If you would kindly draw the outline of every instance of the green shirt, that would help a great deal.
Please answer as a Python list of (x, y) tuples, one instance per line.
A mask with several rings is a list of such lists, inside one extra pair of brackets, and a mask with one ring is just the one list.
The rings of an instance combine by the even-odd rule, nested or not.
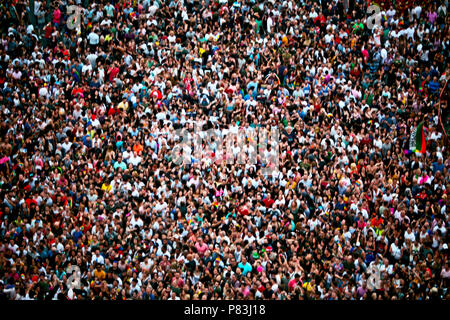
[(362, 30), (360, 31), (364, 30), (364, 25), (361, 23), (357, 24), (359, 23), (355, 23), (352, 28), (353, 28), (353, 32), (355, 33), (360, 30)]
[(259, 30), (262, 23), (262, 20), (259, 20), (255, 19), (256, 23), (256, 33), (259, 33)]

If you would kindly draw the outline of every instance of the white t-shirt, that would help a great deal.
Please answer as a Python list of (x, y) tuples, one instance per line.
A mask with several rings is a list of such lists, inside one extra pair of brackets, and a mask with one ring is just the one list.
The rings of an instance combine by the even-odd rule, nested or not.
[(400, 259), (401, 255), (401, 251), (400, 247), (396, 246), (396, 244), (394, 243), (391, 244), (392, 253), (393, 257), (398, 260)]
[(69, 150), (72, 144), (70, 141), (69, 142), (65, 143), (67, 142), (62, 143), (62, 147), (65, 151), (66, 152)]
[(267, 21), (267, 29), (268, 33), (271, 33), (271, 29), (273, 25), (273, 21), (271, 17), (269, 17)]
[(172, 36), (168, 36), (168, 38), (167, 38), (170, 43), (174, 43), (176, 40), (176, 36), (174, 35)]
[(95, 32), (91, 32), (88, 36), (87, 38), (88, 38), (90, 46), (91, 45), (97, 45), (99, 42), (99, 37)]
[(410, 239), (412, 243), (413, 242), (415, 241), (415, 236), (413, 232), (411, 230), (411, 233), (408, 233), (406, 230), (404, 234), (405, 239)]

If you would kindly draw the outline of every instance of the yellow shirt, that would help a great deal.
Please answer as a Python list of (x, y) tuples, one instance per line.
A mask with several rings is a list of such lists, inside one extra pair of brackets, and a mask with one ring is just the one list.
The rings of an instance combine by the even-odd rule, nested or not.
[(128, 102), (126, 102), (124, 103), (123, 101), (119, 103), (117, 107), (119, 109), (127, 110), (128, 108)]
[(112, 190), (112, 186), (110, 185), (103, 184), (101, 188), (102, 190), (106, 190), (108, 192)]
[(312, 286), (310, 282), (306, 282), (303, 284), (303, 288), (307, 290), (308, 292), (312, 290)]
[(106, 274), (104, 270), (97, 271), (99, 270), (95, 269), (94, 272), (94, 277), (98, 277), (99, 280), (102, 281), (106, 278)]
[(286, 185), (286, 189), (295, 189), (296, 184), (294, 181), (291, 183), (288, 182)]

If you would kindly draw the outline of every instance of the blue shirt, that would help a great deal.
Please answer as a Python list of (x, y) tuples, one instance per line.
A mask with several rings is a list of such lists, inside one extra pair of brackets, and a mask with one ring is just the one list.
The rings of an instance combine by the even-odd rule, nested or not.
[(242, 269), (242, 273), (244, 277), (248, 274), (247, 273), (252, 271), (252, 266), (247, 262), (244, 266), (242, 262), (241, 261), (238, 265), (239, 268)]
[(125, 170), (126, 168), (126, 164), (122, 161), (120, 164), (118, 161), (114, 164), (113, 168), (114, 166), (114, 169), (116, 169), (120, 167), (121, 168), (123, 169), (121, 170)]
[(430, 88), (431, 93), (435, 93), (438, 89), (439, 91), (439, 83), (437, 82), (432, 81), (428, 84), (429, 90)]
[(75, 231), (73, 235), (75, 243), (79, 241), (77, 240), (84, 234), (80, 231)]
[(439, 166), (438, 162), (435, 162), (432, 164), (433, 168), (433, 174), (436, 174), (437, 171), (441, 171), (441, 173), (442, 173), (444, 169), (444, 165), (442, 162)]

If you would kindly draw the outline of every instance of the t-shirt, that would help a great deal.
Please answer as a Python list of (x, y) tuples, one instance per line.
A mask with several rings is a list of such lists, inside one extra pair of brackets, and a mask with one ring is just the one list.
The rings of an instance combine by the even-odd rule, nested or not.
[(195, 247), (197, 250), (197, 251), (200, 255), (204, 255), (204, 253), (205, 253), (207, 249), (208, 251), (208, 247), (204, 242), (201, 246), (200, 243), (197, 243), (196, 242)]
[(359, 287), (357, 290), (357, 294), (359, 298), (360, 296), (360, 298), (364, 296), (364, 295), (367, 291), (368, 289), (366, 288), (365, 290), (363, 287)]
[(392, 243), (391, 247), (392, 251), (392, 254), (394, 258), (398, 260), (399, 258), (400, 260), (401, 254), (401, 249), (394, 244), (396, 243)]
[(264, 200), (263, 198), (264, 205), (268, 208), (272, 207), (272, 206), (275, 201), (272, 199), (265, 198)]
[(294, 278), (295, 279), (291, 279), (288, 284), (289, 291), (291, 291), (296, 287), (297, 283), (298, 283), (296, 279)]
[(126, 164), (122, 161), (123, 162), (118, 163), (120, 162), (116, 162), (114, 165), (114, 169), (122, 168), (122, 170), (125, 170), (126, 168)]
[(106, 5), (105, 8), (107, 16), (111, 17), (114, 16), (114, 6), (110, 4), (111, 5)]
[(88, 38), (90, 45), (97, 45), (99, 42), (99, 37), (96, 33), (92, 32), (88, 35)]
[(241, 261), (238, 265), (239, 268), (242, 269), (242, 273), (244, 277), (248, 274), (247, 273), (252, 271), (252, 267), (248, 262), (244, 265)]
[(441, 277), (446, 279), (450, 279), (450, 269), (446, 270), (444, 267), (441, 272)]
[(94, 270), (94, 277), (98, 277), (99, 280), (102, 281), (106, 278), (106, 275), (104, 270), (100, 270), (99, 272), (96, 268), (96, 270)]

